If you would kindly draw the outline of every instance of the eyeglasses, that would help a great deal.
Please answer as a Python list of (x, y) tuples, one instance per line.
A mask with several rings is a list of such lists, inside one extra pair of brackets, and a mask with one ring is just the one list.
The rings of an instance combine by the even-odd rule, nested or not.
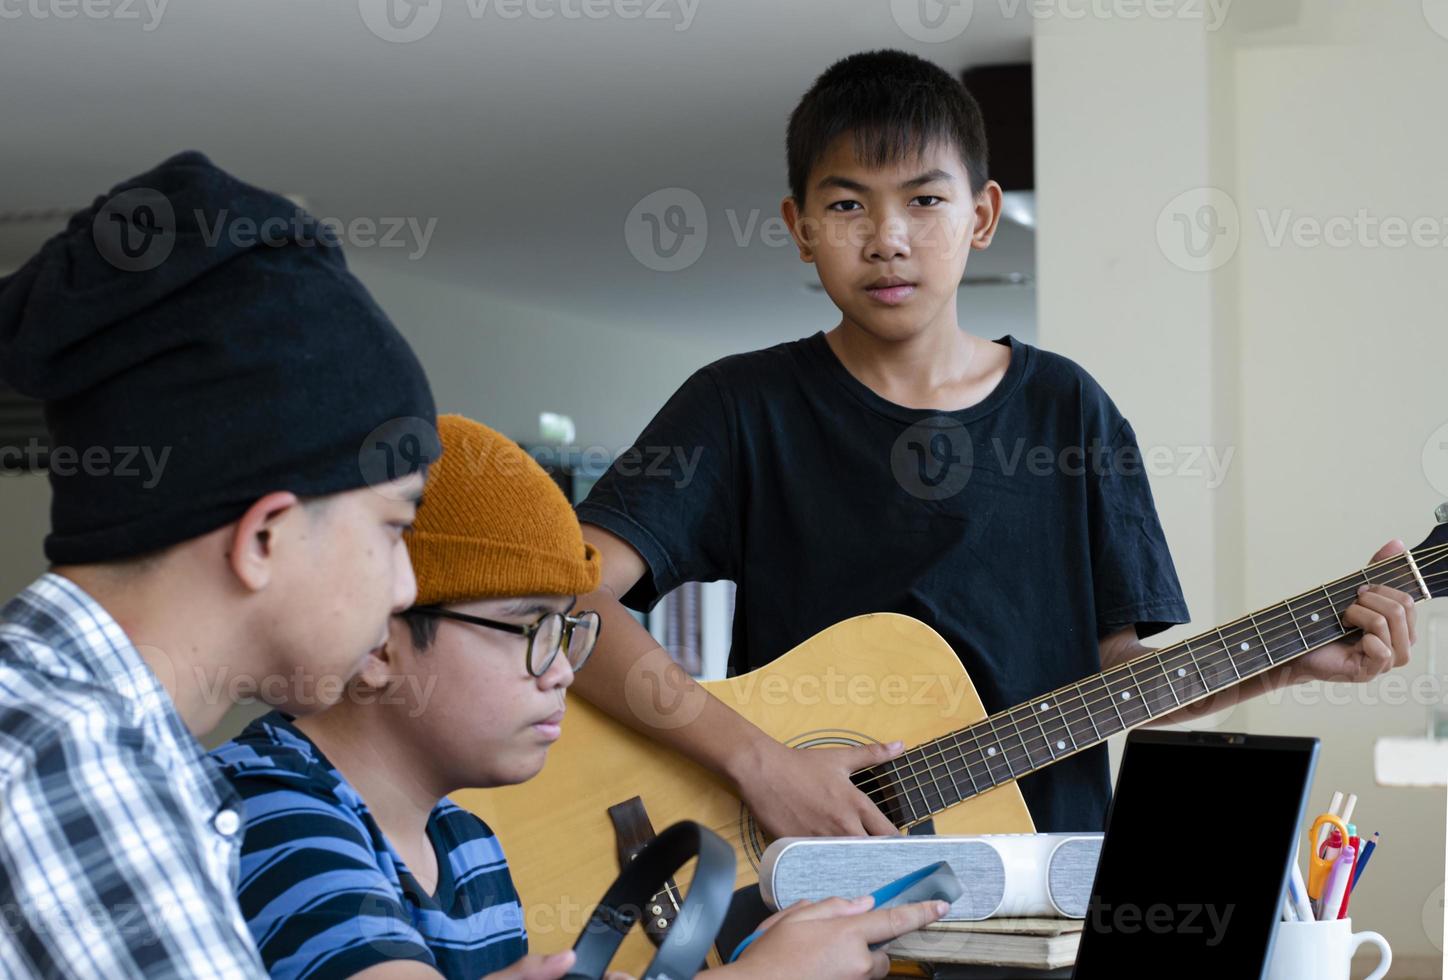
[(559, 653), (566, 650), (567, 659), (573, 671), (580, 670), (594, 649), (601, 630), (601, 614), (591, 610), (572, 615), (557, 612), (547, 613), (530, 625), (522, 626), (474, 616), (435, 606), (420, 606), (408, 611), (416, 614), (453, 620), (528, 637), (527, 668), (532, 677), (542, 677), (552, 665)]

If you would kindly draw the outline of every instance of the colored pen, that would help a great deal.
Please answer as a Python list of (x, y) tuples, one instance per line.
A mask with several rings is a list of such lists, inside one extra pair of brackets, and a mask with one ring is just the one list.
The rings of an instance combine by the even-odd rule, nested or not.
[(1374, 852), (1380, 840), (1380, 832), (1375, 832), (1372, 837), (1364, 846), (1363, 856), (1355, 863), (1353, 885), (1355, 887), (1367, 864)]
[(1319, 919), (1324, 920), (1334, 919), (1341, 906), (1356, 855), (1350, 845), (1345, 845), (1334, 863), (1325, 883)]
[(1362, 852), (1361, 838), (1355, 834), (1349, 838), (1349, 846), (1355, 856), (1353, 864), (1349, 869), (1348, 881), (1344, 893), (1342, 902), (1337, 912), (1336, 918), (1346, 918), (1347, 910), (1351, 897), (1357, 862)]

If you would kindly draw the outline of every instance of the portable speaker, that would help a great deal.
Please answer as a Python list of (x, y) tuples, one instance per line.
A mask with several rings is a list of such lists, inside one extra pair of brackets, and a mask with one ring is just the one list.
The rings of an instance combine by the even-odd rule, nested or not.
[(901, 876), (937, 861), (947, 861), (965, 889), (944, 920), (966, 921), (1000, 917), (1084, 917), (1102, 840), (1102, 833), (1059, 834), (948, 836), (783, 838), (768, 846), (760, 867), (760, 889), (765, 902), (775, 910), (799, 901), (864, 895)]

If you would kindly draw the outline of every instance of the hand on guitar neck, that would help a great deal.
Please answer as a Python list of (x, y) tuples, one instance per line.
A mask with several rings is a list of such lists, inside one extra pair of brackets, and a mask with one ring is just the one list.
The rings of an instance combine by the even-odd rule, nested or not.
[[(1193, 704), (1162, 716), (1147, 724), (1186, 724), (1250, 698), (1290, 685), (1312, 681), (1364, 683), (1409, 661), (1412, 647), (1417, 641), (1415, 599), (1406, 591), (1383, 584), (1361, 585), (1356, 601), (1341, 614), (1342, 624), (1361, 632), (1327, 644)], [(1102, 642), (1102, 664), (1105, 669), (1137, 658), (1152, 651), (1135, 640), (1134, 631), (1125, 631)], [(1372, 567), (1409, 551), (1400, 539), (1386, 543), (1372, 557), (1369, 563)], [(1390, 580), (1419, 592), (1410, 574), (1395, 575)]]
[[(1006, 745), (1002, 752), (958, 772), (970, 774), (970, 785), (942, 787), (934, 778), (924, 786), (924, 811), (933, 811), (975, 788), (977, 780), (991, 786), (1054, 761), (1058, 754), (1140, 723), (1181, 723), (1282, 686), (1312, 680), (1363, 682), (1407, 661), (1416, 636), (1415, 600), (1443, 594), (1448, 546), (1438, 543), (1448, 532), (1441, 526), (1426, 545), (1409, 554), (1400, 540), (1383, 546), (1363, 571), (1178, 645), (1166, 674), (1161, 663), (1151, 662), (1140, 677), (1106, 673), (1085, 679), (1065, 704), (1082, 706), (1061, 720), (1060, 741)], [(603, 553), (604, 581), (599, 591), (577, 601), (602, 613), (604, 628), (588, 670), (579, 673), (573, 688), (607, 714), (650, 739), (675, 750), (729, 782), (767, 836), (887, 835), (898, 828), (850, 776), (903, 754), (900, 744), (797, 750), (780, 743), (691, 679), (617, 601), (646, 574), (643, 559), (622, 538), (585, 524), (584, 537)], [(1161, 652), (1141, 645), (1129, 628), (1101, 641), (1102, 666), (1106, 670)], [(905, 799), (907, 823), (921, 800)]]

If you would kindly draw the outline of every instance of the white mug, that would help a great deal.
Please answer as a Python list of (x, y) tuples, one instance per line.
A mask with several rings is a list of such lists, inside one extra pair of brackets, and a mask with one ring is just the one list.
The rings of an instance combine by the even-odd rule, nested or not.
[(1391, 949), (1382, 934), (1371, 931), (1352, 933), (1350, 917), (1334, 920), (1307, 922), (1280, 922), (1266, 980), (1349, 980), (1350, 961), (1357, 948), (1367, 942), (1376, 945), (1382, 954), (1379, 965), (1365, 980), (1379, 980), (1386, 975), (1392, 961)]

